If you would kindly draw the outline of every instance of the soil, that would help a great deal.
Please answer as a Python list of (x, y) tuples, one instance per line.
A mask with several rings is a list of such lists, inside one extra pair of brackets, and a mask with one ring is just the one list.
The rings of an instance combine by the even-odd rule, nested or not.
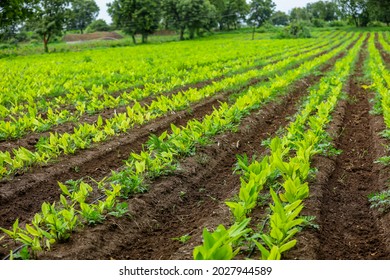
[(63, 40), (66, 42), (79, 42), (93, 40), (114, 40), (121, 39), (124, 37), (119, 34), (115, 32), (93, 32), (95, 33), (79, 34), (68, 34), (64, 36)]

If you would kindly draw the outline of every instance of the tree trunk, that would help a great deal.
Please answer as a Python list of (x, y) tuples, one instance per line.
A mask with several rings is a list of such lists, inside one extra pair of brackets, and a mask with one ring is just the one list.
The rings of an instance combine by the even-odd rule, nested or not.
[(355, 23), (356, 27), (359, 27), (359, 22), (357, 17), (355, 16), (353, 16), (353, 19)]
[(149, 34), (142, 34), (142, 42), (143, 44), (147, 43), (148, 35)]
[(83, 29), (80, 29), (81, 34), (83, 34)]
[(180, 30), (180, 40), (183, 41), (184, 39), (184, 30), (186, 29), (182, 28)]
[(191, 40), (194, 39), (195, 35), (194, 37), (195, 33), (195, 31), (192, 27), (189, 31), (190, 35), (189, 33), (189, 37)]
[(49, 52), (48, 47), (49, 35), (48, 37), (45, 33), (43, 37), (44, 48), (44, 52), (47, 53)]
[(131, 36), (134, 44), (137, 44), (135, 36), (135, 34), (132, 34)]

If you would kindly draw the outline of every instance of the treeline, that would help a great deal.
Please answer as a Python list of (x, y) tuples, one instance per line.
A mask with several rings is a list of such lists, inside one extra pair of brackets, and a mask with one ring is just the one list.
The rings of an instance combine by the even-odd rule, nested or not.
[(48, 49), (48, 44), (55, 36), (59, 36), (68, 30), (78, 30), (82, 34), (87, 28), (91, 31), (98, 31), (111, 29), (120, 29), (131, 36), (136, 44), (136, 35), (140, 33), (143, 43), (147, 41), (149, 35), (160, 29), (177, 31), (181, 40), (185, 39), (185, 33), (191, 39), (198, 35), (217, 29), (222, 30), (236, 29), (241, 26), (248, 25), (254, 28), (269, 25), (285, 26), (293, 23), (308, 24), (320, 27), (333, 22), (347, 21), (358, 26), (366, 26), (372, 23), (382, 22), (389, 25), (390, 19), (390, 0), (345, 0), (319, 1), (309, 4), (305, 7), (292, 9), (288, 14), (276, 10), (276, 4), (271, 0), (125, 0), (112, 0), (107, 6), (113, 23), (110, 27), (102, 20), (95, 20), (99, 12), (99, 8), (94, 0), (9, 0), (0, 2), (0, 40), (23, 40), (23, 31), (29, 31), (42, 40), (46, 53)]

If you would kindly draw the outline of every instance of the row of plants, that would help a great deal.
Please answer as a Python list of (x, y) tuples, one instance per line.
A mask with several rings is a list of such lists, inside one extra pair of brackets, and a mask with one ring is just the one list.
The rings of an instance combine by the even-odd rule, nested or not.
[[(184, 92), (180, 92), (169, 97), (161, 96), (148, 105), (142, 106), (137, 102), (131, 107), (127, 107), (126, 113), (120, 113), (110, 118), (103, 120), (100, 115), (96, 122), (91, 124), (85, 123), (80, 125), (75, 128), (73, 133), (66, 132), (61, 134), (51, 132), (49, 137), (41, 137), (35, 146), (37, 150), (31, 151), (23, 147), (13, 149), (12, 154), (8, 151), (0, 152), (0, 175), (3, 176), (11, 175), (17, 171), (25, 169), (35, 164), (45, 164), (63, 154), (73, 154), (80, 149), (85, 149), (89, 147), (94, 143), (98, 143), (104, 141), (110, 137), (126, 132), (136, 125), (142, 125), (168, 113), (188, 108), (196, 102), (221, 92), (239, 88), (248, 83), (251, 79), (262, 76), (269, 76), (288, 68), (291, 64), (298, 63), (305, 65), (304, 61), (318, 54), (321, 50), (316, 50), (297, 56), (293, 56), (274, 64), (270, 64), (260, 69), (256, 69), (230, 77), (200, 89), (190, 89)], [(326, 57), (330, 58), (344, 50), (350, 43), (347, 41), (339, 47), (319, 57)]]
[[(253, 69), (255, 64), (258, 67), (266, 65), (272, 61), (281, 60), (296, 55), (298, 50), (295, 47), (290, 50), (270, 49), (266, 48), (255, 57), (250, 58), (246, 57), (234, 60), (231, 65), (225, 62), (214, 63), (212, 67), (218, 66), (215, 70), (205, 66), (198, 71), (191, 71), (185, 81), (172, 78), (167, 81), (146, 83), (140, 88), (136, 88), (130, 91), (125, 91), (114, 98), (111, 89), (104, 89), (103, 86), (94, 86), (88, 92), (82, 87), (76, 87), (69, 93), (63, 96), (60, 96), (51, 101), (45, 101), (39, 104), (44, 105), (44, 115), (37, 105), (29, 106), (28, 112), (21, 113), (17, 116), (10, 115), (6, 108), (2, 114), (8, 116), (7, 120), (0, 120), (0, 140), (17, 139), (30, 132), (36, 131), (41, 132), (49, 130), (54, 126), (67, 122), (77, 122), (85, 113), (92, 114), (108, 109), (112, 109), (122, 106), (126, 106), (150, 96), (156, 96), (172, 90), (180, 84), (188, 82), (191, 84), (192, 77), (199, 80), (206, 79), (211, 79), (225, 75), (229, 77), (233, 76), (239, 73), (244, 73)], [(317, 44), (307, 48), (303, 47), (300, 52), (312, 51), (320, 46)], [(74, 104), (74, 109), (68, 108), (70, 104)], [(34, 99), (31, 97), (30, 103), (34, 103)]]
[[(268, 260), (281, 260), (282, 253), (288, 251), (296, 245), (295, 235), (305, 223), (305, 218), (299, 215), (304, 207), (303, 200), (309, 196), (308, 178), (313, 171), (311, 164), (312, 157), (316, 154), (328, 152), (331, 148), (330, 139), (325, 130), (327, 125), (331, 120), (331, 114), (342, 95), (343, 86), (350, 74), (364, 40), (363, 36), (347, 55), (336, 63), (334, 69), (321, 79), (318, 87), (312, 89), (303, 107), (286, 129), (283, 137), (276, 136), (267, 142), (270, 150), (269, 154), (261, 159), (250, 162), (246, 156), (238, 157), (237, 169), (241, 174), (241, 185), (238, 196), (235, 200), (226, 202), (234, 219), (234, 223), (228, 230), (220, 224), (213, 233), (204, 228), (203, 235), (203, 244), (194, 248), (193, 254), (195, 259), (231, 259), (240, 252), (240, 246), (243, 242), (254, 243), (260, 252), (261, 259)], [(253, 230), (249, 223), (252, 210), (257, 206), (260, 200), (266, 200), (266, 194), (260, 199), (261, 192), (266, 192), (267, 188), (271, 199), (269, 213), (262, 223), (269, 225), (262, 230)]]
[[(191, 49), (191, 53), (185, 42), (139, 48), (129, 47), (118, 50), (98, 50), (69, 54), (54, 54), (49, 57), (33, 56), (0, 61), (0, 71), (2, 78), (0, 82), (0, 94), (1, 116), (15, 115), (19, 112), (28, 112), (28, 108), (37, 108), (37, 112), (44, 113), (48, 99), (55, 99), (51, 104), (53, 110), (65, 104), (74, 104), (78, 101), (88, 100), (90, 95), (97, 95), (101, 93), (100, 88), (111, 93), (115, 91), (128, 89), (129, 87), (140, 86), (146, 83), (167, 82), (176, 86), (210, 79), (214, 71), (223, 73), (238, 64), (245, 62), (251, 63), (259, 53), (265, 53), (277, 49), (288, 49), (296, 46), (289, 41), (281, 48), (278, 42), (267, 41), (262, 44), (264, 51), (259, 49), (259, 43), (224, 40), (226, 41), (209, 42), (200, 44)], [(299, 43), (305, 44), (314, 42), (306, 40)], [(194, 73), (189, 77), (188, 72)]]
[[(390, 139), (390, 72), (382, 58), (380, 51), (376, 48), (375, 43), (374, 36), (369, 40), (368, 47), (368, 51), (369, 55), (367, 77), (372, 83), (368, 88), (375, 92), (373, 108), (372, 113), (380, 115), (383, 115), (384, 121), (386, 128), (381, 134), (384, 138)], [(379, 211), (386, 212), (390, 210), (390, 190), (388, 189), (372, 195), (368, 198), (373, 208), (377, 208)], [(379, 44), (381, 44), (384, 50), (390, 54), (390, 45), (385, 39), (382, 33), (378, 37)], [(389, 166), (390, 160), (390, 156), (384, 156), (375, 161)]]
[[(41, 213), (36, 214), (31, 222), (22, 227), (17, 220), (11, 230), (1, 229), (7, 234), (18, 242), (24, 243), (30, 251), (37, 252), (43, 249), (48, 249), (56, 241), (68, 239), (71, 233), (79, 223), (88, 223), (92, 224), (102, 222), (105, 216), (114, 211), (119, 215), (125, 212), (128, 207), (120, 202), (120, 197), (125, 198), (135, 193), (147, 191), (147, 182), (151, 179), (171, 172), (177, 168), (179, 159), (184, 156), (193, 155), (196, 151), (196, 145), (206, 145), (216, 134), (234, 130), (244, 116), (275, 98), (288, 92), (289, 85), (300, 79), (314, 72), (319, 66), (324, 64), (340, 51), (334, 51), (304, 62), (297, 68), (287, 71), (282, 75), (273, 77), (266, 83), (252, 87), (236, 98), (234, 104), (223, 103), (210, 114), (205, 116), (202, 121), (194, 120), (189, 121), (186, 126), (181, 128), (171, 125), (171, 133), (165, 132), (158, 136), (152, 135), (140, 153), (132, 153), (122, 169), (113, 173), (110, 177), (97, 183), (98, 187), (94, 188), (82, 180), (59, 185), (63, 193), (60, 198), (60, 203), (43, 203)], [(95, 194), (99, 198), (91, 199), (91, 193)], [(103, 196), (98, 195), (102, 192)]]

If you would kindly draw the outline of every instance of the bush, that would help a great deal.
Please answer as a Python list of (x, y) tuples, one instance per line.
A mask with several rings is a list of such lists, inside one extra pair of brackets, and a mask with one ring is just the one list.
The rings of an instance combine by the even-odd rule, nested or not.
[(288, 26), (284, 28), (282, 32), (280, 33), (278, 37), (281, 38), (310, 38), (312, 37), (310, 31), (310, 30), (303, 22), (299, 22), (297, 23), (292, 23)]
[(382, 27), (387, 26), (383, 23), (378, 21), (372, 21), (368, 23), (367, 26), (368, 27)]
[(104, 20), (100, 19), (94, 21), (86, 28), (85, 33), (91, 33), (99, 31), (110, 31), (110, 27)]
[(328, 24), (329, 27), (343, 27), (347, 25), (344, 21), (330, 21)]
[(257, 33), (262, 33), (275, 32), (280, 29), (274, 26), (274, 25), (269, 22), (264, 23), (261, 27), (256, 30)]
[(323, 28), (325, 25), (325, 21), (324, 21), (320, 19), (314, 19), (312, 23), (314, 26), (315, 27), (319, 28)]
[(28, 41), (28, 37), (27, 32), (23, 31), (19, 31), (21, 32), (15, 34), (15, 39), (19, 42), (26, 42)]

